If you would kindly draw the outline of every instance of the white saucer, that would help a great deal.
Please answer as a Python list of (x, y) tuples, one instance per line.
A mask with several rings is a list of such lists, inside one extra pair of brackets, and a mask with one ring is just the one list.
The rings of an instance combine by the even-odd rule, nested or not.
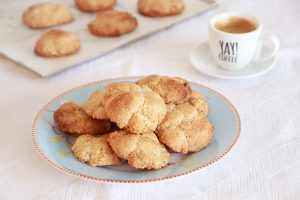
[[(256, 77), (262, 75), (267, 72), (271, 70), (275, 65), (276, 61), (276, 56), (273, 57), (263, 62), (255, 62), (250, 64), (245, 68), (240, 70), (234, 71), (228, 71), (223, 69), (218, 66), (213, 57), (210, 51), (209, 45), (208, 42), (204, 42), (199, 46), (191, 52), (190, 58), (191, 62), (196, 69), (201, 72), (207, 75), (214, 77), (226, 79), (240, 79)], [(262, 51), (263, 54), (270, 50), (265, 46), (263, 46)]]

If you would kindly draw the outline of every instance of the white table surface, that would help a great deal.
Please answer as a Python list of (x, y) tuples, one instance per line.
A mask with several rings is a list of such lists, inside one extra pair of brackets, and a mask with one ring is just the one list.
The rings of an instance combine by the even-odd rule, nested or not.
[[(0, 199), (117, 199), (144, 200), (148, 199), (165, 200), (186, 199), (190, 200), (203, 199), (244, 199), (262, 200), (289, 199), (300, 199), (300, 193), (300, 27), (300, 0), (254, 0), (250, 1), (220, 0), (220, 7), (207, 13), (149, 37), (126, 46), (107, 55), (47, 79), (42, 79), (35, 74), (5, 58), (0, 56), (0, 128)], [(54, 96), (66, 90), (78, 85), (97, 80), (119, 76), (156, 74), (181, 76), (189, 80), (199, 82), (215, 89), (227, 96), (237, 108), (240, 113), (242, 121), (242, 131), (240, 139), (237, 144), (227, 156), (209, 167), (186, 176), (167, 181), (144, 184), (118, 184), (100, 183), (83, 180), (70, 176), (54, 169), (41, 159), (35, 151), (31, 142), (31, 129), (34, 116), (43, 105)], [(278, 61), (274, 69), (268, 73), (258, 78), (234, 81), (217, 79), (208, 77), (196, 71), (189, 62), (189, 52), (198, 44), (207, 40), (207, 22), (213, 15), (225, 11), (238, 11), (252, 14), (260, 18), (265, 23), (265, 32), (277, 34), (281, 40), (281, 47), (278, 57)], [(1, 9), (6, 9), (4, 0), (0, 0)]]

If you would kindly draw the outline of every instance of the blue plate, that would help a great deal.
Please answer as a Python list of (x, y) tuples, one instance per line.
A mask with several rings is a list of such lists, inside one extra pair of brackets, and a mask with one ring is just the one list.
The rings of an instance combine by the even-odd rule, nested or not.
[(84, 163), (79, 162), (73, 155), (70, 149), (72, 139), (55, 128), (55, 124), (53, 120), (53, 112), (63, 103), (67, 101), (73, 101), (80, 104), (84, 103), (88, 98), (91, 93), (104, 87), (108, 84), (118, 81), (123, 81), (134, 82), (142, 77), (128, 77), (95, 82), (74, 88), (56, 97), (43, 107), (37, 115), (34, 122), (32, 134), (33, 144), (38, 152), (48, 163), (66, 173), (79, 177), (102, 182), (136, 183), (158, 181), (178, 177), (201, 169), (215, 162), (224, 156), (233, 146), (239, 138), (241, 127), (239, 115), (234, 107), (224, 96), (213, 90), (205, 86), (195, 83), (190, 83), (192, 88), (203, 95), (207, 98), (210, 110), (208, 117), (214, 128), (214, 136), (212, 141), (208, 147), (199, 152), (184, 155), (172, 153), (171, 162), (167, 167), (159, 170), (152, 170), (148, 171), (131, 169), (126, 163), (120, 166), (106, 167), (92, 167)]

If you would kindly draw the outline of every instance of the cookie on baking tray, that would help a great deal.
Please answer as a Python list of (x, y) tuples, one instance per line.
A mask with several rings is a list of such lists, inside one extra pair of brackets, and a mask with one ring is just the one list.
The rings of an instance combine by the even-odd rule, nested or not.
[(180, 14), (183, 10), (184, 8), (184, 4), (183, 0), (139, 0), (138, 3), (137, 8), (138, 6), (138, 12), (142, 14), (143, 15), (151, 17), (158, 17), (174, 15)]
[(118, 131), (110, 133), (108, 137), (108, 142), (116, 155), (123, 159), (128, 160), (128, 164), (132, 167), (138, 169), (158, 169), (163, 167), (167, 165), (170, 158), (170, 155), (164, 146), (160, 144), (156, 136), (153, 132), (150, 132), (142, 134), (133, 134), (128, 131), (121, 130), (123, 131)]
[(36, 45), (34, 51), (37, 55), (44, 57), (57, 57), (69, 55), (76, 53), (80, 49), (81, 43), (79, 37), (71, 32), (60, 30), (51, 30), (42, 34), (41, 36), (36, 43)]
[(86, 114), (81, 108), (81, 107), (76, 104), (72, 102), (67, 102), (60, 106), (54, 113), (54, 120), (58, 128), (62, 131), (67, 133), (71, 133), (76, 135), (89, 134), (102, 134), (107, 133), (110, 131), (111, 127), (111, 122), (106, 120), (101, 120), (93, 119)]
[(183, 102), (190, 96), (191, 92), (191, 88), (188, 82), (188, 81), (185, 80), (181, 78), (155, 75), (151, 75), (146, 77), (145, 78), (138, 81), (137, 82), (138, 85), (145, 85), (149, 87), (155, 92), (159, 94), (164, 100), (166, 104), (170, 103), (174, 103), (177, 104)]
[(185, 102), (177, 105), (173, 104), (168, 104), (167, 109), (168, 110), (165, 118), (161, 124), (157, 127), (156, 133), (160, 141), (167, 146), (174, 152), (179, 152), (185, 154), (191, 152), (196, 152), (208, 146), (212, 138), (213, 134), (213, 127), (210, 123), (206, 117), (208, 110), (208, 106), (206, 100), (200, 95), (195, 92), (193, 92), (190, 98)]
[(110, 98), (104, 105), (106, 113), (110, 120), (118, 125), (118, 127), (122, 129), (124, 128), (128, 130), (133, 133), (137, 134), (152, 131), (154, 131), (160, 123), (164, 119), (166, 112), (166, 106), (162, 98), (156, 93), (152, 91), (149, 87), (145, 86), (137, 86), (140, 88), (136, 91), (123, 92)]
[(86, 12), (90, 12), (101, 11), (105, 10), (112, 9), (115, 4), (116, 4), (116, 0), (75, 0), (75, 3), (76, 5), (81, 11)]
[(83, 135), (79, 136), (72, 147), (72, 151), (76, 158), (78, 158), (81, 162), (85, 162), (94, 167), (98, 166), (113, 165), (117, 165), (121, 163), (122, 159), (117, 156), (112, 150), (107, 141), (108, 134), (105, 134), (101, 136)]
[(90, 32), (94, 35), (104, 37), (115, 37), (131, 32), (136, 29), (137, 25), (138, 25), (137, 20), (137, 19), (127, 12), (115, 11), (103, 11), (105, 12), (100, 12), (95, 19), (88, 24), (88, 28)]
[(50, 3), (41, 3), (30, 6), (22, 15), (23, 23), (29, 27), (34, 29), (41, 28), (46, 28), (57, 25), (65, 24), (70, 22), (73, 21), (73, 16), (69, 9), (66, 5), (59, 3), (52, 3), (48, 2)]

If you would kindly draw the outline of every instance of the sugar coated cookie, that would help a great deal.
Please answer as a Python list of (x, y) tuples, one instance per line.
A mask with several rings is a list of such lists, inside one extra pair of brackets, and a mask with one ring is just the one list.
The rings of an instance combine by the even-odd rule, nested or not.
[(183, 10), (184, 9), (184, 5), (183, 0), (139, 0), (138, 3), (138, 12), (146, 16), (153, 17), (158, 17), (174, 15), (180, 14)]
[(81, 43), (79, 37), (74, 34), (71, 32), (59, 30), (51, 30), (47, 32), (41, 35), (41, 36), (36, 43), (35, 49), (34, 52), (38, 55), (44, 57), (57, 57), (69, 55), (76, 53), (80, 49)]
[(112, 9), (115, 4), (116, 4), (116, 0), (75, 0), (75, 3), (76, 5), (81, 11), (86, 12), (90, 12), (101, 11), (105, 10)]
[(28, 26), (28, 27), (37, 29), (40, 28), (46, 28), (57, 25), (65, 24), (70, 22), (73, 21), (73, 16), (69, 9), (66, 5), (59, 3), (41, 3), (30, 6), (22, 15), (23, 23)]
[(88, 28), (91, 33), (97, 36), (106, 37), (115, 37), (131, 32), (136, 29), (137, 25), (138, 25), (137, 20), (137, 19), (127, 12), (111, 11), (103, 11), (105, 12), (100, 12), (97, 16), (95, 20), (91, 21), (88, 25)]

